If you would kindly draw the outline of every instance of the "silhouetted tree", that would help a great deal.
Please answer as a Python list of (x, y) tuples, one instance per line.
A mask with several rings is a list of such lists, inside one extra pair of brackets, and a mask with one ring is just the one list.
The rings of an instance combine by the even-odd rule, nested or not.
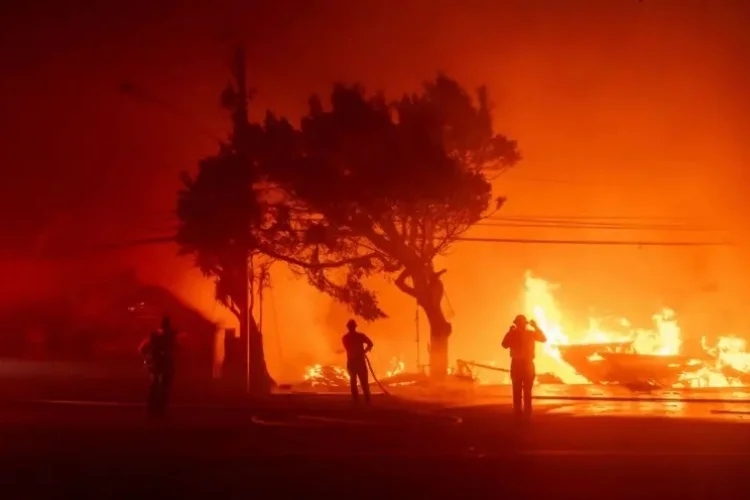
[(269, 266), (270, 262), (255, 250), (250, 230), (260, 223), (263, 213), (246, 170), (241, 168), (235, 153), (226, 149), (215, 156), (202, 160), (198, 173), (193, 177), (183, 175), (183, 187), (178, 196), (178, 217), (180, 222), (178, 227), (177, 238), (181, 253), (194, 256), (196, 265), (205, 275), (214, 279), (216, 300), (229, 309), (238, 319), (241, 335), (241, 343), (243, 351), (250, 345), (250, 353), (243, 352), (242, 360), (249, 354), (250, 390), (255, 393), (267, 392), (275, 384), (267, 371), (263, 347), (262, 334), (252, 313), (254, 292), (257, 281), (252, 270), (258, 265)]
[[(448, 369), (448, 339), (452, 330), (441, 308), (443, 270), (434, 269), (434, 259), (445, 252), (472, 225), (502, 205), (503, 197), (493, 202), (489, 175), (514, 165), (520, 158), (515, 142), (494, 133), (486, 88), (480, 88), (475, 102), (457, 82), (441, 74), (416, 94), (404, 96), (398, 103), (387, 103), (382, 95), (366, 96), (361, 86), (334, 86), (330, 109), (325, 109), (319, 98), (313, 97), (298, 130), (269, 113), (264, 124), (264, 154), (259, 163), (265, 181), (283, 191), (289, 216), (286, 221), (296, 232), (305, 234), (305, 245), (277, 246), (274, 251), (285, 255), (290, 264), (308, 263), (305, 269), (312, 285), (354, 308), (354, 312), (368, 320), (385, 316), (372, 293), (366, 289), (362, 281), (373, 273), (389, 275), (403, 292), (415, 298), (430, 324), (430, 373), (441, 378)], [(316, 266), (323, 257), (349, 262), (346, 275), (327, 267)]]
[[(253, 314), (255, 293), (272, 263), (281, 260), (300, 270), (322, 269), (347, 266), (353, 283), (340, 298), (365, 315), (374, 308), (374, 296), (356, 283), (368, 261), (359, 255), (352, 259), (345, 257), (337, 261), (320, 260), (316, 235), (319, 231), (315, 224), (307, 224), (302, 230), (292, 222), (293, 203), (287, 195), (269, 183), (262, 167), (269, 163), (269, 154), (276, 162), (282, 152), (275, 150), (276, 134), (282, 129), (293, 135), (293, 129), (285, 122), (276, 122), (272, 130), (248, 121), (248, 94), (245, 81), (244, 57), (240, 49), (236, 55), (235, 82), (222, 93), (222, 103), (232, 114), (232, 132), (228, 141), (220, 146), (217, 153), (202, 160), (195, 175), (183, 174), (177, 204), (178, 227), (177, 240), (181, 254), (194, 256), (197, 268), (215, 280), (217, 300), (235, 314), (239, 320), (243, 349), (249, 344), (250, 391), (254, 393), (265, 393), (275, 384), (268, 372), (265, 360), (262, 333)], [(332, 247), (339, 249), (339, 255), (348, 253), (337, 246)]]

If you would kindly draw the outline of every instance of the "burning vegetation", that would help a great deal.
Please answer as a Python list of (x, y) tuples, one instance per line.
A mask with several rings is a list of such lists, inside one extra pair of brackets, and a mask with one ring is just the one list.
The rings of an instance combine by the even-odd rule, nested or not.
[[(700, 388), (741, 387), (750, 385), (750, 357), (745, 340), (733, 335), (719, 336), (711, 342), (705, 335), (694, 346), (685, 342), (674, 310), (665, 309), (653, 315), (653, 327), (649, 329), (635, 327), (626, 319), (620, 319), (616, 328), (604, 328), (601, 321), (590, 317), (587, 330), (577, 330), (567, 327), (564, 316), (553, 294), (555, 286), (527, 272), (524, 290), (526, 315), (536, 320), (547, 336), (548, 342), (537, 346), (538, 383), (587, 384), (619, 384), (633, 389), (650, 388)], [(307, 368), (304, 376), (305, 384), (311, 387), (348, 387), (348, 373), (341, 367), (316, 365)], [(450, 372), (451, 377), (472, 380), (482, 384), (481, 370), (507, 371), (496, 360), (480, 363), (458, 360)], [(404, 361), (394, 358), (389, 369), (378, 376), (383, 383), (400, 385), (417, 382), (425, 377), (422, 373), (409, 372)], [(700, 354), (689, 356), (683, 353), (688, 350)], [(498, 353), (500, 340), (503, 332), (498, 332)]]

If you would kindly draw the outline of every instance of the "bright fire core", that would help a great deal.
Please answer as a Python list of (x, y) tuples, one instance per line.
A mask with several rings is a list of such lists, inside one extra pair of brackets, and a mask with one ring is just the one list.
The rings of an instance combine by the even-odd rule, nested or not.
[[(587, 344), (625, 342), (632, 342), (634, 351), (638, 354), (664, 356), (680, 356), (684, 347), (680, 328), (674, 311), (666, 309), (654, 315), (652, 329), (633, 328), (626, 318), (619, 319), (620, 331), (609, 331), (599, 327), (602, 322), (590, 317), (588, 330), (582, 332), (568, 333), (563, 327), (564, 317), (552, 293), (554, 286), (544, 280), (527, 273), (525, 284), (526, 313), (534, 318), (547, 335), (549, 343), (539, 346), (537, 352), (539, 368), (553, 373), (569, 384), (586, 384), (590, 382), (562, 360), (559, 346), (575, 344)], [(676, 387), (718, 387), (741, 386), (742, 382), (737, 377), (727, 376), (726, 371), (750, 374), (750, 355), (747, 351), (745, 340), (734, 336), (721, 336), (711, 344), (705, 337), (701, 338), (701, 348), (706, 355), (690, 362), (702, 364), (701, 368), (682, 375)]]
[[(526, 314), (537, 322), (548, 338), (548, 342), (537, 346), (537, 372), (554, 374), (565, 384), (591, 384), (589, 380), (564, 361), (560, 351), (560, 347), (587, 344), (604, 344), (622, 342), (632, 343), (632, 351), (640, 355), (660, 356), (678, 359), (683, 353), (685, 346), (675, 312), (667, 308), (654, 315), (652, 328), (635, 328), (628, 320), (623, 318), (617, 321), (617, 326), (609, 328), (602, 327), (604, 322), (594, 318), (588, 319), (588, 329), (574, 330), (567, 327), (564, 315), (553, 294), (556, 286), (527, 272), (524, 290)], [(742, 387), (750, 376), (750, 355), (747, 351), (745, 339), (727, 334), (710, 341), (704, 336), (692, 351), (703, 353), (692, 359), (681, 359), (691, 368), (680, 375), (673, 387)], [(306, 369), (305, 380), (312, 381), (321, 377), (322, 366), (317, 365)], [(406, 367), (403, 362), (396, 361), (383, 377), (388, 377), (404, 371)], [(328, 367), (343, 379), (347, 378), (346, 370), (336, 367)], [(595, 353), (588, 360), (593, 363), (599, 361)], [(485, 360), (485, 364), (501, 366), (499, 363)], [(503, 333), (498, 331), (498, 344)]]

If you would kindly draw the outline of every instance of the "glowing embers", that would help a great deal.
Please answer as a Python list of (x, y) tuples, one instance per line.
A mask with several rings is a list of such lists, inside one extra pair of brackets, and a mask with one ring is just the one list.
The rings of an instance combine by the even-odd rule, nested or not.
[(690, 357), (682, 355), (684, 344), (675, 312), (667, 308), (653, 316), (653, 329), (633, 328), (629, 320), (623, 319), (610, 323), (610, 328), (602, 328), (603, 322), (590, 317), (588, 329), (572, 330), (564, 328), (565, 318), (552, 292), (558, 287), (528, 273), (526, 277), (525, 290), (526, 313), (535, 319), (547, 335), (549, 342), (537, 349), (537, 369), (556, 373), (566, 384), (595, 383), (609, 384), (617, 383), (634, 387), (735, 387), (750, 385), (750, 357), (744, 340), (733, 336), (718, 337), (714, 345), (710, 345), (703, 339), (700, 345), (686, 346), (701, 354)]

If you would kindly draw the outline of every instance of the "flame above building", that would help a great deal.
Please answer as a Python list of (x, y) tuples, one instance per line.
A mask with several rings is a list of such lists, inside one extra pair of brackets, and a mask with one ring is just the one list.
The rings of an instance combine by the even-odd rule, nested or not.
[[(588, 384), (601, 382), (589, 373), (585, 376), (579, 364), (575, 369), (562, 351), (587, 347), (591, 352), (585, 356), (590, 364), (616, 360), (615, 365), (621, 370), (644, 370), (645, 363), (657, 368), (656, 372), (670, 372), (665, 385), (684, 388), (715, 387), (737, 387), (746, 385), (750, 379), (750, 356), (745, 339), (732, 335), (719, 336), (711, 343), (706, 336), (700, 337), (700, 345), (692, 346), (692, 350), (702, 352), (700, 356), (689, 357), (684, 355), (685, 343), (675, 310), (667, 308), (653, 314), (651, 328), (635, 327), (626, 317), (615, 321), (616, 327), (603, 327), (605, 322), (597, 318), (589, 318), (587, 329), (568, 328), (565, 315), (553, 293), (559, 287), (527, 272), (524, 283), (524, 305), (527, 316), (536, 320), (547, 336), (549, 342), (537, 345), (537, 372), (556, 375), (564, 384)], [(319, 380), (321, 385), (325, 385), (327, 370), (343, 381), (347, 380), (346, 371), (340, 368), (315, 366), (307, 368), (304, 378), (309, 381)], [(381, 375), (387, 377), (410, 369), (403, 361), (394, 358), (391, 369)], [(496, 360), (484, 360), (485, 365), (501, 366)]]

